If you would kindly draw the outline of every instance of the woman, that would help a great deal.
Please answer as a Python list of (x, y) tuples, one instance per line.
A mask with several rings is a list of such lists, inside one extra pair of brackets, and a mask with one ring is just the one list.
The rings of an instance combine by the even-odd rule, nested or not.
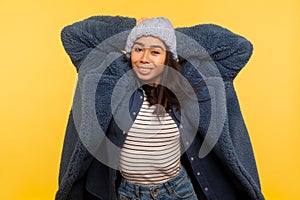
[[(93, 139), (98, 146), (96, 151), (90, 151), (83, 138), (77, 135), (78, 125), (84, 122), (84, 117), (78, 123), (74, 116), (74, 107), (69, 119), (60, 169), (60, 186), (55, 199), (216, 199), (263, 199), (251, 146), (240, 112), (232, 83), (235, 76), (248, 60), (252, 51), (251, 44), (243, 38), (217, 26), (211, 25), (177, 29), (191, 37), (206, 49), (220, 71), (226, 89), (227, 111), (224, 126), (216, 144), (210, 152), (203, 159), (198, 156), (201, 146), (205, 141), (205, 134), (209, 128), (212, 99), (208, 96), (207, 85), (204, 80), (190, 64), (187, 59), (182, 58), (179, 65), (177, 51), (177, 42), (174, 28), (168, 19), (160, 17), (142, 20), (134, 27), (132, 19), (120, 17), (93, 17), (87, 20), (71, 25), (63, 30), (62, 35), (64, 46), (80, 74), (88, 74), (87, 70), (82, 70), (85, 60), (95, 47), (101, 49), (98, 45), (105, 39), (115, 34), (131, 29), (126, 41), (125, 49), (128, 62), (118, 58), (107, 67), (101, 75), (95, 96), (95, 107), (98, 121), (107, 138), (114, 144), (120, 148), (119, 154), (111, 154), (111, 149), (108, 142)], [(124, 74), (128, 75), (132, 68), (135, 87), (129, 98), (123, 98), (122, 91), (117, 95), (124, 104), (130, 104), (126, 107), (132, 121), (123, 125), (124, 110), (120, 106), (110, 109), (113, 100), (115, 88), (119, 88), (118, 82)], [(194, 124), (191, 115), (193, 111), (187, 102), (193, 101), (197, 100), (197, 108), (201, 117), (198, 124)], [(109, 162), (104, 162), (96, 156), (94, 152), (99, 152), (106, 155)], [(191, 133), (191, 127), (196, 127), (196, 133), (188, 141), (186, 136)], [(118, 167), (110, 165), (112, 157), (117, 157)], [(187, 89), (186, 79), (194, 90)]]
[[(142, 82), (142, 89), (145, 94), (143, 103), (129, 131), (123, 146), (120, 157), (120, 171), (123, 178), (120, 186), (118, 192), (119, 199), (136, 198), (183, 199), (197, 199), (191, 183), (184, 169), (180, 164), (180, 139), (178, 126), (179, 122), (175, 123), (176, 118), (164, 111), (180, 106), (173, 91), (179, 88), (184, 92), (184, 89), (180, 85), (180, 77), (171, 76), (168, 67), (179, 71), (180, 65), (176, 63), (175, 59), (177, 59), (175, 32), (170, 22), (164, 18), (152, 18), (140, 22), (130, 33), (127, 40), (126, 50), (130, 53), (130, 58), (131, 66), (139, 81)], [(169, 80), (172, 84), (168, 84), (168, 88), (160, 84)]]

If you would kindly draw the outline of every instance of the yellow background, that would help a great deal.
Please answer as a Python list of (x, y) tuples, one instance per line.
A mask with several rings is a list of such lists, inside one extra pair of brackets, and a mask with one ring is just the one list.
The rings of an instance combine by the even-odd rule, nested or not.
[(50, 0), (30, 0), (24, 1), (0, 0), (0, 101), (0, 131), (1, 135), (0, 146), (0, 199), (11, 200), (47, 200), (53, 199), (57, 186), (57, 178), (61, 151), (65, 128), (72, 99), (76, 73), (60, 42), (60, 30), (66, 25), (93, 15), (119, 15), (137, 17), (162, 15), (171, 19), (175, 27), (187, 26), (203, 23), (215, 23), (226, 27), (252, 41), (255, 49), (251, 60), (241, 72), (235, 82), (243, 114), (253, 143), (263, 191), (267, 199), (284, 200), (300, 199), (300, 146), (300, 116), (299, 71), (300, 61), (299, 55), (300, 51), (300, 2), (296, 0), (254, 0), (250, 1), (232, 0), (221, 1), (199, 0), (186, 0), (182, 1), (166, 0), (139, 1), (135, 0)]

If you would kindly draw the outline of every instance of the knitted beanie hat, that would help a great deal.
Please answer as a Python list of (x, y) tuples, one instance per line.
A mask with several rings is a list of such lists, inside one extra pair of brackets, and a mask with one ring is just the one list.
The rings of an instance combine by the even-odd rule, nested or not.
[(136, 39), (143, 36), (153, 36), (158, 38), (164, 42), (168, 49), (167, 50), (171, 52), (172, 52), (174, 59), (177, 59), (176, 44), (176, 40), (175, 31), (169, 19), (162, 17), (156, 17), (158, 18), (153, 18), (147, 19), (143, 21), (134, 27), (129, 34), (127, 40), (125, 50), (127, 52), (131, 52), (132, 48), (133, 45)]

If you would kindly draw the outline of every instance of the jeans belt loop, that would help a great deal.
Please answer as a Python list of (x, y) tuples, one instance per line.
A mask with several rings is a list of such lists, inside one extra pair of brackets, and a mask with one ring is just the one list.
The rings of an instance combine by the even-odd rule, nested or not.
[(135, 185), (135, 195), (138, 200), (139, 198), (139, 185)]
[(167, 182), (163, 184), (165, 185), (165, 186), (168, 191), (169, 195), (172, 195), (174, 189), (170, 187), (169, 183)]

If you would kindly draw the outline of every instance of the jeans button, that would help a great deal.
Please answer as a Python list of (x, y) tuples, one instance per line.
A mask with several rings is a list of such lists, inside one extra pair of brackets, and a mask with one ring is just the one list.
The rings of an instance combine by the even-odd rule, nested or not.
[(156, 188), (152, 190), (152, 194), (155, 195), (158, 193), (158, 188)]

